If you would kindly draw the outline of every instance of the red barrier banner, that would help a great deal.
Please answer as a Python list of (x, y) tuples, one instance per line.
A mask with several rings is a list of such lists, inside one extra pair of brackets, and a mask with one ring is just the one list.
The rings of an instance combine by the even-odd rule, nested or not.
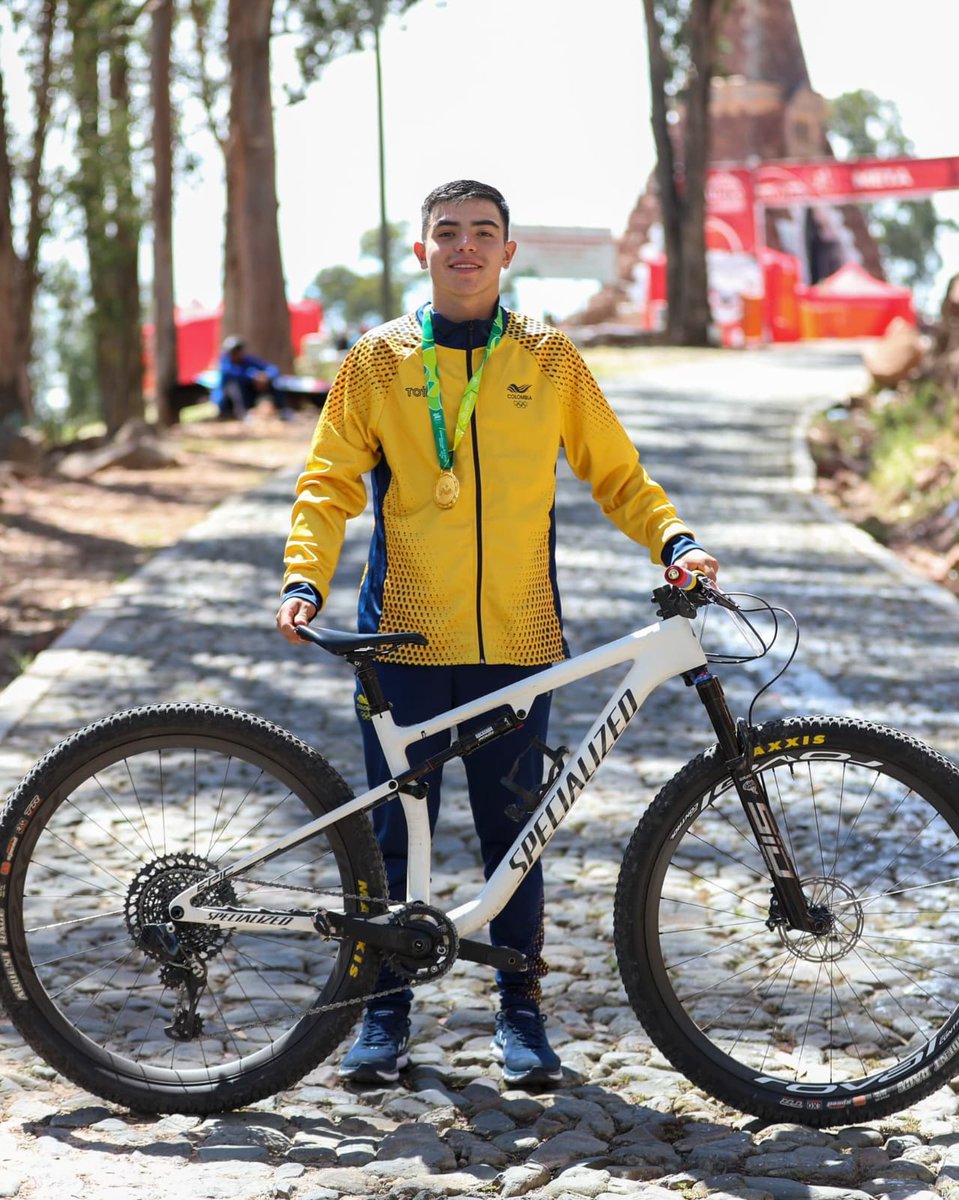
[(959, 157), (920, 159), (904, 157), (883, 159), (778, 161), (751, 166), (742, 163), (717, 165), (708, 172), (706, 197), (707, 243), (710, 248), (755, 254), (757, 245), (755, 221), (757, 208), (782, 207), (798, 204), (865, 202), (889, 197), (921, 198), (941, 190), (959, 188)]
[(715, 168), (708, 171), (706, 193), (706, 225), (707, 245), (711, 248), (737, 252), (755, 253), (754, 206), (752, 172), (749, 167), (743, 167)]
[(848, 161), (823, 160), (798, 162), (769, 162), (757, 166), (753, 173), (753, 188), (756, 202), (767, 207), (780, 207), (797, 203), (869, 201), (884, 198), (918, 198), (938, 191), (959, 187), (959, 157), (920, 159), (902, 158), (863, 159)]

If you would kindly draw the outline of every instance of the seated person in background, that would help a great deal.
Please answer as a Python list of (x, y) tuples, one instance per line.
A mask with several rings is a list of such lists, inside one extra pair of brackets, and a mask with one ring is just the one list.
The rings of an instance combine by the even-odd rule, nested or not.
[(220, 379), (210, 398), (218, 409), (221, 418), (245, 419), (261, 397), (268, 396), (272, 401), (278, 416), (285, 421), (292, 417), (291, 409), (275, 385), (280, 375), (279, 367), (244, 352), (244, 339), (233, 335), (223, 341), (219, 366)]

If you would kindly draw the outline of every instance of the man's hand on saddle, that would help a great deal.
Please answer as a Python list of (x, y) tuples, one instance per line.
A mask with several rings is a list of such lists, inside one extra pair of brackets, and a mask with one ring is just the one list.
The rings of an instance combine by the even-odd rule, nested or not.
[(311, 601), (298, 597), (291, 597), (281, 603), (276, 616), (276, 625), (278, 630), (287, 641), (295, 645), (302, 645), (303, 641), (296, 632), (296, 625), (308, 625), (318, 611), (317, 607)]

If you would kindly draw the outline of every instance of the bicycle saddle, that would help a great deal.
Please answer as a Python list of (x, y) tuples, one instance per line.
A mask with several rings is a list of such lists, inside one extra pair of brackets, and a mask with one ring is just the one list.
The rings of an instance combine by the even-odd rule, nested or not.
[(296, 627), (298, 636), (315, 644), (335, 655), (349, 658), (358, 655), (377, 655), (402, 645), (428, 645), (428, 639), (421, 633), (412, 631), (376, 634), (366, 634), (300, 625)]

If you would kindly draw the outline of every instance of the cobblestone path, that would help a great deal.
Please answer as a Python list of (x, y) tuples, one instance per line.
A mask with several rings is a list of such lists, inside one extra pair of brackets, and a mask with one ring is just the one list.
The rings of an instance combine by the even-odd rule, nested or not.
[[(711, 741), (700, 707), (675, 680), (656, 693), (544, 858), (548, 902), (545, 1010), (568, 1077), (555, 1093), (535, 1095), (506, 1088), (487, 1051), (494, 1020), (488, 973), (465, 962), (417, 995), (411, 1068), (399, 1086), (354, 1092), (338, 1083), (335, 1056), (289, 1090), (244, 1111), (208, 1117), (138, 1117), (81, 1092), (46, 1067), (0, 1018), (0, 1197), (101, 1200), (202, 1198), (328, 1200), (373, 1196), (404, 1200), (491, 1196), (688, 1198), (736, 1196), (742, 1200), (842, 1200), (959, 1197), (959, 1095), (948, 1086), (898, 1117), (820, 1132), (789, 1124), (765, 1126), (706, 1097), (675, 1072), (640, 1030), (616, 973), (612, 944), (612, 900), (622, 850), (646, 804), (679, 766)], [(957, 603), (945, 592), (919, 580), (813, 500), (801, 435), (803, 418), (865, 383), (856, 354), (840, 346), (738, 353), (664, 353), (605, 377), (605, 386), (652, 472), (723, 565), (722, 582), (731, 590), (758, 593), (795, 611), (803, 631), (798, 660), (760, 702), (759, 718), (797, 711), (856, 715), (902, 727), (959, 760)], [(308, 648), (288, 648), (272, 629), (280, 556), (295, 472), (287, 471), (218, 510), (75, 625), (0, 697), (0, 794), (6, 795), (38, 755), (80, 725), (123, 707), (171, 699), (224, 703), (258, 713), (317, 745), (353, 787), (362, 786), (348, 670)], [(561, 581), (569, 640), (574, 653), (653, 619), (647, 597), (659, 574), (596, 510), (586, 490), (561, 466), (557, 508)], [(436, 893), (444, 904), (468, 893), (481, 880), (460, 773), (451, 767), (436, 848)], [(564, 691), (554, 702), (553, 738), (570, 741), (597, 712), (613, 683), (604, 678)], [(324, 625), (347, 627), (369, 529), (354, 522)], [(769, 660), (722, 674), (734, 707), (748, 701), (770, 674)]]

